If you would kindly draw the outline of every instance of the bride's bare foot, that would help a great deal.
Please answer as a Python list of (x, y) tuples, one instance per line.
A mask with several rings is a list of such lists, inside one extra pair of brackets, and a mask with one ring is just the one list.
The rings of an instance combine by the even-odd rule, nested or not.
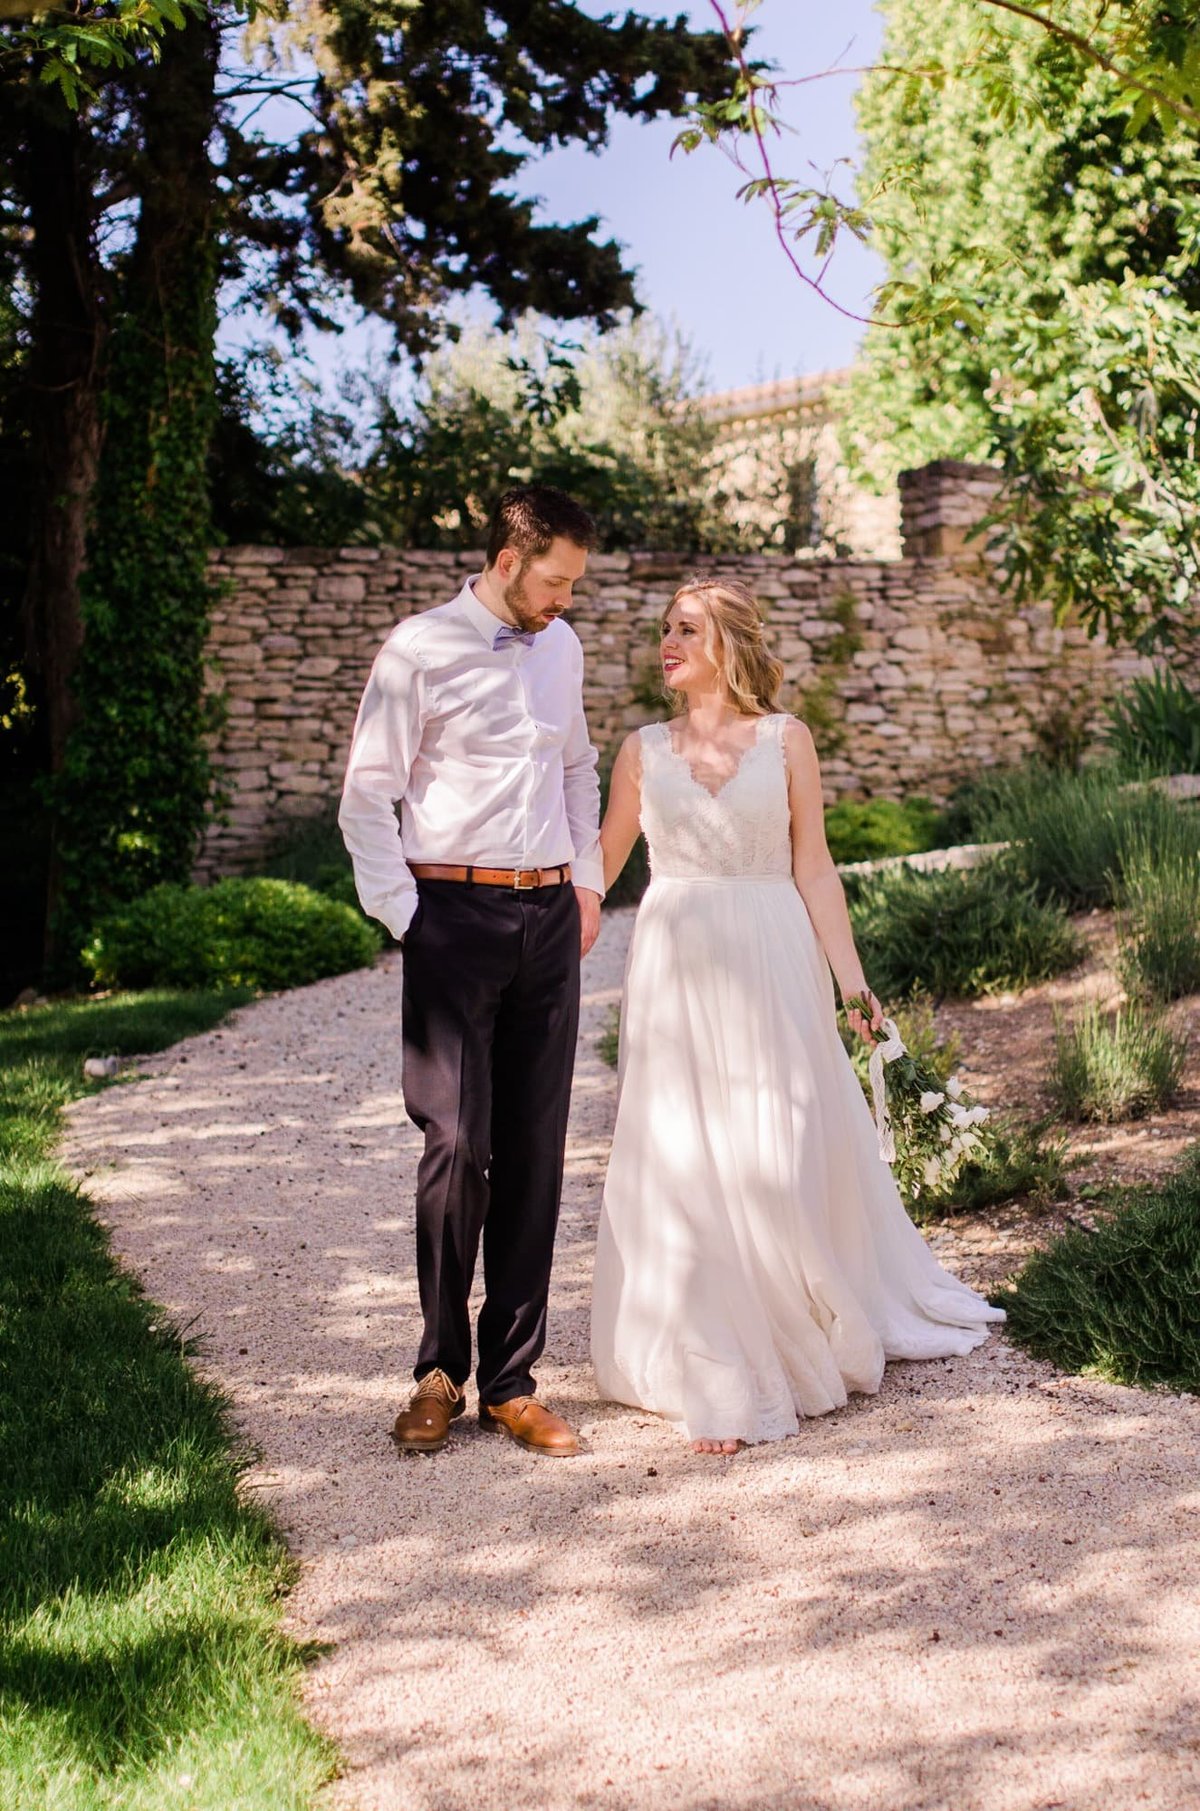
[(700, 1454), (732, 1455), (741, 1450), (745, 1443), (740, 1440), (731, 1440), (723, 1441), (704, 1439), (699, 1439), (692, 1442), (693, 1451)]

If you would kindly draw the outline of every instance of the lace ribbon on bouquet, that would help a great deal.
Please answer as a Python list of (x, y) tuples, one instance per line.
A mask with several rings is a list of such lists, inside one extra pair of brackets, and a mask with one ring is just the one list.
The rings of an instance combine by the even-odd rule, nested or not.
[(879, 1142), (880, 1160), (890, 1165), (895, 1162), (896, 1154), (894, 1132), (887, 1104), (884, 1065), (895, 1061), (907, 1052), (894, 1020), (885, 1017), (882, 1021), (883, 1040), (876, 1043), (869, 1057), (868, 1072), (874, 1107), (874, 1113)]

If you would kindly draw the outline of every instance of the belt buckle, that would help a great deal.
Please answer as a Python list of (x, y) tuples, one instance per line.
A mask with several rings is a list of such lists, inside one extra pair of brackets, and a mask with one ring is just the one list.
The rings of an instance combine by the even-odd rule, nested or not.
[[(536, 890), (541, 883), (541, 869), (525, 871), (519, 870), (514, 871), (513, 890), (518, 892)], [(527, 881), (522, 880), (522, 872), (530, 872), (535, 877)]]

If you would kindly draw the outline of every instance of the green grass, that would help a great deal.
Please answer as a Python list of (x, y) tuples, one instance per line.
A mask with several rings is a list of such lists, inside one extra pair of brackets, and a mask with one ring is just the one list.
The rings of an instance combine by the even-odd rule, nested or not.
[(1133, 1005), (1108, 1016), (1093, 1004), (1069, 1027), (1056, 1014), (1055, 1049), (1049, 1077), (1050, 1089), (1058, 1109), (1070, 1120), (1109, 1123), (1144, 1116), (1168, 1103), (1177, 1089), (1186, 1053), (1186, 1041)]
[(608, 1066), (616, 1068), (618, 1064), (620, 1032), (620, 1008), (614, 1006), (611, 1010), (605, 1026), (597, 1039), (597, 1049), (601, 1059)]
[(1095, 1230), (1071, 1229), (1028, 1263), (1011, 1289), (995, 1297), (1008, 1313), (1006, 1334), (1037, 1357), (1047, 1359), (1069, 1372), (1096, 1375), (1126, 1385), (1157, 1385), (1192, 1391), (1200, 1390), (1200, 1146), (1194, 1146), (1177, 1171), (1165, 1180), (1111, 1194)]
[(82, 1093), (85, 1055), (147, 1053), (216, 1023), (242, 995), (160, 993), (54, 1005), (0, 1017), (0, 1582), (0, 1806), (3, 1811), (165, 1811), (186, 1806), (189, 1811), (301, 1811), (333, 1769), (332, 1753), (298, 1715), (297, 1684), (305, 1655), (278, 1630), (279, 1600), (290, 1579), (290, 1562), (265, 1517), (236, 1497), (241, 1458), (231, 1443), (221, 1401), (189, 1371), (179, 1336), (114, 1263), (85, 1197), (52, 1158), (62, 1104)]

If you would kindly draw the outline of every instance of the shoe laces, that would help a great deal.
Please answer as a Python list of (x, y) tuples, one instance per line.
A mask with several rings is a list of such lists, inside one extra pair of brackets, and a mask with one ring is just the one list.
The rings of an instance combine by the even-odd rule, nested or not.
[(457, 1403), (462, 1393), (442, 1370), (434, 1369), (419, 1380), (413, 1394), (412, 1403), (423, 1397), (430, 1396), (437, 1397), (451, 1404)]

